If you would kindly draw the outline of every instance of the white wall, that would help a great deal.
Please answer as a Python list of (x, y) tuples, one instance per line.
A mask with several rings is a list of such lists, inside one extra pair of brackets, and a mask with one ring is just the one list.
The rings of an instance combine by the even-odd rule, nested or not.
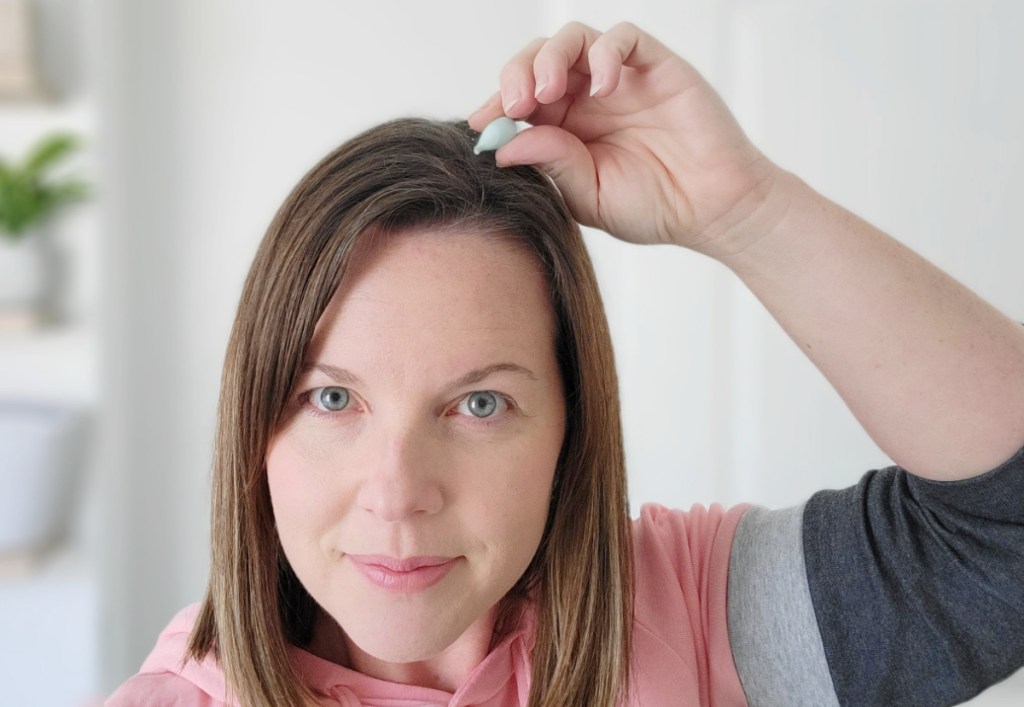
[[(136, 3), (125, 0), (95, 0), (103, 48), (102, 102), (109, 187), (106, 304), (109, 314), (103, 393), (108, 404), (103, 450), (106, 645), (102, 684), (109, 689), (136, 668), (175, 609), (200, 598), (207, 567), (207, 490), (220, 364), (242, 281), (261, 234), (289, 188), (327, 150), (366, 126), (401, 114), (464, 117), (493, 91), (503, 61), (531, 38), (576, 17), (602, 27), (630, 18), (694, 61), (721, 90), (753, 137), (771, 157), (906, 241), (1018, 318), (1024, 318), (1024, 282), (1014, 270), (1024, 257), (1021, 214), (1013, 206), (1021, 189), (1024, 101), (1021, 94), (1023, 7), (1012, 2), (669, 0), (640, 2), (536, 2), (504, 5), (464, 1), (350, 3), (325, 0)], [(747, 500), (778, 506), (799, 502), (819, 487), (851, 485), (866, 468), (886, 463), (826, 384), (743, 290), (719, 267), (690, 254), (625, 246), (588, 233), (615, 332), (634, 502), (654, 500), (673, 505)]]

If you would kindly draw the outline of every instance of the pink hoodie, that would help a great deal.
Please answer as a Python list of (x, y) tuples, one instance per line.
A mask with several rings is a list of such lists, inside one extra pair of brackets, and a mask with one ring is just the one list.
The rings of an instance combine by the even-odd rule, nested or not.
[[(629, 704), (656, 707), (666, 705), (746, 706), (746, 700), (733, 662), (726, 626), (727, 575), (732, 538), (746, 505), (727, 510), (714, 504), (709, 510), (697, 505), (684, 513), (648, 503), (634, 523), (637, 580), (634, 635), (634, 654)], [(378, 680), (329, 662), (300, 649), (293, 649), (293, 663), (324, 705), (348, 707), (407, 707), (430, 705), (441, 707), (509, 707), (526, 705), (530, 685), (531, 655), (534, 642), (534, 621), (529, 616), (518, 630), (506, 638), (481, 662), (456, 693)], [(165, 630), (138, 674), (125, 683), (106, 703), (107, 707), (223, 707), (237, 704), (228, 700), (223, 673), (213, 658), (180, 664), (199, 605), (193, 605), (180, 612)]]

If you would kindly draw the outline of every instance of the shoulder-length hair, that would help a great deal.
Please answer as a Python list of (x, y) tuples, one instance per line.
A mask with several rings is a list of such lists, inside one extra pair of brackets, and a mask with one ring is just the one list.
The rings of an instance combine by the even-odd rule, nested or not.
[[(578, 228), (552, 181), (532, 167), (497, 168), (492, 155), (472, 153), (474, 134), (465, 123), (405, 119), (382, 124), (352, 139), (326, 157), (301, 180), (278, 211), (259, 248), (245, 284), (227, 349), (221, 388), (213, 468), (211, 570), (207, 593), (190, 640), (189, 658), (199, 660), (214, 651), (234, 695), (247, 707), (307, 704), (314, 698), (289, 661), (289, 646), (306, 646), (312, 638), (317, 607), (289, 566), (277, 537), (265, 469), (266, 449), (282, 419), (316, 325), (356, 254), (359, 241), (426, 227), (497, 234), (521, 244), (536, 256), (546, 277), (556, 322), (555, 347), (566, 399), (566, 433), (557, 466), (546, 527), (536, 557), (505, 600), (506, 607), (528, 596), (535, 604), (537, 630), (529, 701), (530, 705), (612, 705), (627, 694), (632, 624), (632, 549), (615, 370), (607, 323), (592, 267)], [(499, 632), (515, 621), (515, 612), (504, 610)]]

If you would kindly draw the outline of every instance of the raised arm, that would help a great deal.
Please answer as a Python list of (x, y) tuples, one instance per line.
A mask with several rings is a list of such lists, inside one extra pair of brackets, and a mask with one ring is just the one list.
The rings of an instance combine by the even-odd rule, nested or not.
[(1024, 445), (1024, 329), (915, 253), (824, 197), (764, 157), (747, 139), (724, 104), (694, 68), (632, 24), (619, 25), (603, 34), (581, 24), (570, 24), (550, 39), (533, 42), (504, 68), (500, 91), (469, 120), (478, 129), (500, 113), (535, 124), (496, 153), (499, 165), (536, 164), (549, 173), (561, 189), (578, 220), (635, 243), (676, 243), (717, 259), (737, 274), (833, 385), (876, 443), (900, 466), (921, 477), (947, 480), (969, 477), (995, 467)]
[(775, 224), (749, 223), (750, 246), (720, 257), (747, 285), (832, 384), (878, 446), (903, 468), (922, 477), (949, 480), (972, 476), (997, 466), (1024, 445), (1024, 329), (913, 251), (817, 193), (791, 175), (781, 173), (763, 210)]

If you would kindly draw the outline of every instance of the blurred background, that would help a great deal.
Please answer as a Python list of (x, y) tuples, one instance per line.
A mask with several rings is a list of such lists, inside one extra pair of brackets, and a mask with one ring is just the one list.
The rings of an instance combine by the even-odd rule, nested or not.
[[(365, 127), (401, 115), (464, 118), (495, 90), (501, 65), (528, 41), (576, 18), (603, 30), (620, 20), (634, 21), (696, 64), (721, 92), (753, 139), (770, 157), (924, 254), (1015, 318), (1024, 320), (1024, 223), (1019, 196), (1024, 190), (1024, 5), (1013, 0), (558, 0), (543, 2), (272, 0), (0, 0), (0, 157), (10, 167), (50, 136), (73, 133), (80, 145), (37, 165), (56, 179), (88, 181), (88, 189), (16, 237), (0, 238), (0, 705), (93, 705), (138, 669), (163, 626), (178, 609), (201, 598), (208, 568), (208, 485), (220, 368), (241, 285), (262, 233), (289, 189), (324, 153)], [(658, 247), (634, 248), (588, 232), (613, 329), (622, 388), (632, 499), (683, 507), (696, 503), (752, 501), (776, 508), (799, 503), (820, 488), (851, 486), (865, 470), (888, 464), (822, 378), (748, 294), (720, 267), (693, 254)], [(1024, 705), (1024, 675), (1019, 674), (971, 704), (981, 707)]]

